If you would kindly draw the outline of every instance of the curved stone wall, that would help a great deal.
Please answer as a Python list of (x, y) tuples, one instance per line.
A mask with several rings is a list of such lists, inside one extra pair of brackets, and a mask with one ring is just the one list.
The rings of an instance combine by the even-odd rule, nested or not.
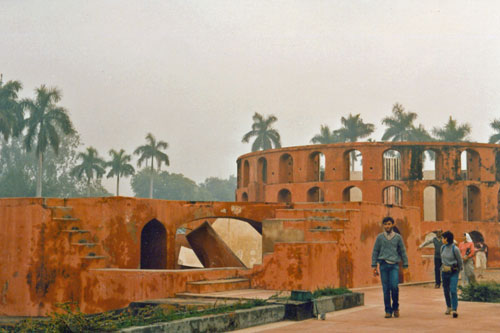
[[(419, 207), (424, 213), (423, 219), (439, 221), (449, 220), (454, 221), (499, 221), (498, 211), (500, 170), (497, 171), (496, 162), (499, 158), (500, 145), (475, 143), (411, 142), (362, 142), (291, 147), (250, 153), (239, 157), (237, 161), (238, 169), (238, 186), (236, 192), (236, 201), (272, 202), (361, 201)], [(362, 159), (362, 171), (352, 171), (353, 155), (357, 160)], [(433, 165), (433, 170), (424, 170), (424, 166)], [(358, 167), (360, 162), (354, 162)]]

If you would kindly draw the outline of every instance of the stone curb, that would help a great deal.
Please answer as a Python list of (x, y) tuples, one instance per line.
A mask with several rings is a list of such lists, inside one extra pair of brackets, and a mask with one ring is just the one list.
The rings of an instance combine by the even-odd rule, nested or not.
[(194, 332), (215, 332), (228, 331), (266, 324), (284, 320), (285, 314), (285, 305), (268, 305), (242, 310), (238, 310), (228, 313), (199, 317), (187, 318), (179, 320), (138, 327), (132, 327), (120, 330), (120, 332), (146, 333), (165, 332), (187, 333)]

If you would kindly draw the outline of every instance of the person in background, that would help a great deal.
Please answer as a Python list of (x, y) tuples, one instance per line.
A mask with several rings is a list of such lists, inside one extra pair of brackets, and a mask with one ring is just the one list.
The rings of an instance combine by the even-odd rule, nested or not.
[(442, 262), (442, 273), (443, 289), (445, 300), (447, 306), (446, 315), (452, 314), (454, 318), (458, 317), (458, 311), (457, 313), (458, 303), (457, 289), (459, 273), (463, 267), (463, 263), (460, 251), (454, 244), (454, 235), (449, 231), (447, 231), (442, 234), (443, 240), (443, 244), (440, 251)]
[(474, 266), (473, 260), (475, 253), (474, 243), (473, 243), (471, 238), (469, 234), (465, 233), (462, 241), (459, 245), (459, 247), (463, 261), (463, 265), (464, 269), (462, 275), (462, 286), (466, 286), (470, 283), (475, 283)]
[[(378, 276), (377, 263), (380, 267), (380, 273), (384, 296), (385, 314), (385, 318), (391, 318), (393, 314), (397, 319), (400, 315), (399, 308), (399, 262), (403, 261), (403, 267), (406, 271), (408, 267), (408, 260), (405, 247), (401, 236), (394, 231), (394, 221), (392, 217), (385, 217), (382, 222), (384, 231), (377, 236), (372, 253), (372, 266), (374, 276)], [(391, 303), (392, 296), (392, 305)]]
[(419, 248), (420, 249), (428, 245), (433, 244), (434, 246), (434, 262), (435, 282), (435, 289), (440, 288), (441, 284), (441, 263), (442, 265), (440, 251), (443, 244), (442, 237), (442, 230), (438, 230), (434, 232), (436, 236), (420, 245)]
[(476, 267), (478, 274), (477, 278), (482, 278), (483, 276), (484, 270), (486, 269), (487, 265), (487, 256), (488, 248), (486, 244), (485, 245), (483, 240), (478, 241), (480, 242), (475, 243), (475, 252), (476, 254), (475, 259)]

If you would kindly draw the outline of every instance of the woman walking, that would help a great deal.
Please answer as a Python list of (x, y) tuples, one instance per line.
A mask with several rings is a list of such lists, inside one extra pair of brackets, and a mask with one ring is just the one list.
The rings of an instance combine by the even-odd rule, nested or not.
[(445, 299), (447, 307), (445, 314), (449, 315), (451, 313), (454, 318), (458, 317), (457, 309), (458, 303), (457, 289), (459, 273), (463, 267), (463, 263), (460, 251), (454, 244), (454, 235), (449, 231), (445, 231), (442, 236), (444, 245), (441, 248), (442, 272), (442, 282)]

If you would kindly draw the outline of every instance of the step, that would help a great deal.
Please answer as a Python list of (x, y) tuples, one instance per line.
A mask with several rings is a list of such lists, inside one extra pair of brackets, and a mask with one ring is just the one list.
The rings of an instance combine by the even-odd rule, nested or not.
[(70, 217), (53, 217), (52, 220), (57, 221), (64, 221), (62, 222), (69, 221), (79, 221), (79, 219), (78, 218)]
[(250, 280), (246, 278), (227, 278), (229, 279), (208, 280), (187, 282), (186, 287), (186, 291), (189, 293), (197, 293), (199, 294), (215, 292), (224, 291), (243, 289), (250, 289)]
[(70, 210), (74, 208), (70, 206), (47, 206), (47, 208), (52, 209), (68, 210)]
[(90, 233), (90, 231), (88, 230), (72, 229), (70, 230), (62, 230), (62, 232), (71, 234), (75, 234)]

